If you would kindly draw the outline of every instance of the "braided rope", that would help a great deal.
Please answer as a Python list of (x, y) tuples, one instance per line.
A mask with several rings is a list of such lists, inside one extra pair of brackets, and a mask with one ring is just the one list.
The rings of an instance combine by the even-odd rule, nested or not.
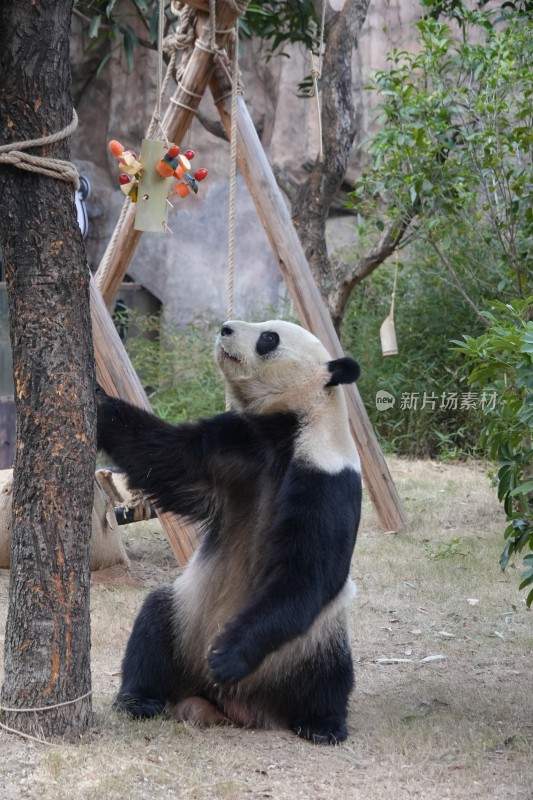
[(32, 148), (52, 144), (68, 137), (75, 131), (78, 125), (78, 118), (74, 108), (72, 120), (65, 128), (55, 133), (35, 139), (12, 143), (0, 146), (0, 164), (4, 164), (17, 167), (24, 170), (40, 174), (63, 181), (72, 183), (75, 189), (80, 189), (79, 176), (76, 168), (71, 161), (55, 158), (32, 155), (23, 151)]
[(230, 156), (230, 175), (229, 212), (228, 251), (227, 309), (227, 319), (233, 318), (234, 292), (235, 254), (236, 200), (237, 147), (237, 111), (238, 89), (238, 22), (235, 31), (235, 37), (233, 42), (232, 65), (231, 121)]
[(122, 231), (123, 224), (128, 210), (131, 205), (131, 200), (126, 196), (122, 208), (111, 238), (107, 245), (97, 270), (94, 276), (95, 283), (98, 289), (102, 292), (104, 284), (108, 274), (110, 265), (116, 246), (117, 241)]

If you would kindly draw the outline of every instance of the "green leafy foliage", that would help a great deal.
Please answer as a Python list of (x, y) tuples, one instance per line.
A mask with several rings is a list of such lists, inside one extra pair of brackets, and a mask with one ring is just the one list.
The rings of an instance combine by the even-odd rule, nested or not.
[[(357, 184), (352, 198), (359, 213), (384, 225), (387, 220), (411, 219), (408, 238), (436, 256), (436, 275), (446, 280), (457, 301), (471, 308), (470, 318), (463, 321), (462, 332), (470, 331), (458, 348), (468, 356), (469, 387), (498, 401), (481, 403), (477, 410), (482, 422), (481, 447), (499, 465), (495, 483), (508, 520), (501, 566), (525, 548), (533, 549), (533, 484), (531, 431), (533, 415), (533, 339), (531, 301), (526, 299), (533, 291), (533, 21), (521, 2), (504, 4), (489, 13), (482, 2), (467, 7), (459, 0), (425, 0), (428, 16), (417, 25), (420, 46), (415, 52), (391, 51), (388, 70), (376, 73), (370, 89), (379, 94), (380, 128), (369, 144), (370, 167)], [(446, 319), (442, 336), (447, 342), (458, 328), (446, 305), (438, 309), (432, 297), (433, 313)], [(533, 587), (533, 562), (527, 555), (521, 588)], [(454, 432), (442, 428), (434, 430), (441, 442), (454, 443)], [(459, 35), (438, 19), (445, 14), (459, 23)], [(500, 298), (489, 313), (480, 312), (495, 295)], [(428, 355), (429, 341), (420, 341), (416, 351)], [(436, 363), (446, 370), (450, 362), (439, 352)], [(431, 379), (434, 363), (428, 358), (427, 380)], [(478, 322), (485, 320), (485, 332), (481, 333)], [(421, 280), (419, 275), (410, 281), (415, 287)], [(533, 603), (533, 588), (526, 600)], [(396, 328), (401, 335), (401, 316)]]
[[(477, 409), (482, 397), (477, 396), (473, 405), (465, 402), (468, 371), (450, 348), (450, 338), (461, 336), (465, 328), (480, 334), (484, 327), (480, 321), (472, 319), (470, 307), (458, 299), (453, 289), (442, 275), (435, 254), (421, 242), (411, 245), (400, 262), (396, 295), (395, 324), (399, 352), (397, 356), (383, 357), (380, 342), (380, 326), (389, 313), (393, 284), (394, 266), (390, 264), (367, 277), (353, 297), (346, 313), (341, 330), (343, 347), (361, 363), (361, 371), (358, 386), (374, 429), (383, 448), (387, 451), (410, 457), (430, 457), (444, 460), (470, 457), (480, 453), (478, 443), (481, 430), (481, 418)], [(480, 288), (458, 261), (455, 266), (474, 300), (481, 302)], [(395, 399), (394, 405), (382, 408), (376, 407), (376, 393), (381, 390), (389, 392)]]
[[(141, 46), (155, 48), (158, 40), (159, 0), (131, 0), (127, 3), (117, 4), (116, 0), (75, 0), (75, 10), (86, 23), (88, 36), (91, 41), (87, 52), (98, 46), (103, 46), (107, 51), (102, 58), (98, 69), (99, 73), (110, 60), (113, 50), (122, 48), (129, 72), (133, 69), (137, 52)], [(279, 51), (285, 43), (301, 43), (308, 49), (316, 50), (318, 43), (318, 26), (314, 6), (311, 0), (258, 0), (249, 4), (246, 13), (239, 21), (241, 34), (246, 37), (258, 36), (268, 44), (267, 58)], [(175, 28), (176, 20), (170, 9), (170, 1), (165, 2), (165, 36)]]
[[(113, 52), (122, 47), (128, 71), (133, 69), (136, 51), (143, 45), (151, 48), (157, 41), (158, 21), (158, 3), (154, 0), (150, 2), (143, 0), (132, 0), (130, 5), (125, 11), (121, 6), (118, 10), (116, 0), (76, 0), (74, 6), (75, 12), (86, 24), (87, 33), (90, 43), (86, 50), (86, 54), (99, 47), (103, 47), (103, 52), (97, 71), (98, 76), (110, 60)], [(144, 38), (138, 34), (137, 22), (139, 19), (148, 36)], [(149, 15), (153, 15), (155, 19), (155, 34), (150, 30)]]
[(463, 550), (463, 544), (460, 537), (455, 537), (448, 542), (441, 543), (436, 546), (429, 547), (428, 550), (430, 558), (435, 559), (444, 559), (456, 557), (465, 557), (468, 555)]
[(240, 21), (241, 32), (248, 37), (255, 35), (269, 43), (269, 55), (273, 54), (286, 43), (300, 43), (310, 50), (316, 50), (318, 37), (318, 24), (314, 6), (311, 0), (263, 0), (259, 2), (250, 2), (245, 15)]
[[(493, 409), (486, 410), (483, 421), (482, 444), (490, 458), (498, 464), (496, 479), (498, 497), (503, 506), (509, 523), (504, 533), (506, 543), (500, 561), (503, 570), (512, 556), (526, 549), (533, 549), (533, 296), (527, 299), (506, 304), (497, 301), (486, 315), (492, 324), (488, 332), (476, 338), (465, 336), (463, 341), (456, 341), (457, 349), (466, 356), (470, 370), (469, 384), (497, 393), (498, 402)], [(526, 555), (524, 562), (526, 568), (519, 589), (531, 587), (527, 597), (528, 607), (533, 603), (533, 555)]]
[[(477, 24), (477, 41), (457, 38), (448, 26), (429, 17), (418, 24), (420, 50), (413, 53), (394, 49), (389, 57), (389, 69), (376, 73), (370, 88), (380, 96), (379, 115), (380, 129), (370, 142), (371, 167), (358, 182), (352, 200), (360, 212), (375, 215), (385, 206), (385, 216), (396, 219), (408, 213), (416, 213), (415, 235), (425, 240), (438, 253), (444, 266), (451, 266), (445, 253), (463, 239), (465, 246), (463, 256), (479, 274), (480, 282), (488, 272), (500, 275), (501, 290), (520, 295), (529, 294), (533, 275), (533, 21), (526, 17), (512, 17), (504, 27), (491, 26), (488, 15), (477, 12), (472, 19)], [(477, 243), (472, 249), (473, 236)]]

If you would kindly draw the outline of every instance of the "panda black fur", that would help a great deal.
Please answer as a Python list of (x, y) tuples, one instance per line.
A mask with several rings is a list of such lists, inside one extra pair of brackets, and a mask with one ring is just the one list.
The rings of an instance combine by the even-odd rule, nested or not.
[(359, 522), (361, 499), (360, 462), (349, 431), (344, 395), (338, 384), (355, 381), (360, 369), (351, 358), (332, 360), (319, 340), (301, 327), (282, 321), (251, 323), (230, 320), (224, 324), (216, 341), (216, 356), (235, 410), (193, 424), (171, 425), (146, 412), (99, 392), (98, 413), (98, 443), (127, 475), (131, 486), (143, 490), (160, 510), (184, 515), (200, 524), (203, 534), (200, 547), (173, 585), (157, 589), (147, 597), (134, 625), (122, 665), (122, 684), (115, 705), (136, 717), (150, 717), (165, 711), (177, 718), (207, 724), (227, 722), (249, 726), (288, 727), (311, 741), (334, 743), (346, 739), (347, 702), (353, 685), (353, 670), (345, 610), (355, 591), (348, 572)]

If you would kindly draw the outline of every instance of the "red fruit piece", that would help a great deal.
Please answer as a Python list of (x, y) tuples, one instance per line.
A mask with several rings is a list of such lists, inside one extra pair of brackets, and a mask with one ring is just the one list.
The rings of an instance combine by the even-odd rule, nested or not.
[(208, 174), (208, 170), (205, 168), (199, 168), (194, 174), (194, 178), (199, 182), (205, 179)]
[(175, 145), (173, 145), (169, 148), (168, 153), (169, 158), (174, 158), (178, 156), (180, 154), (180, 150), (179, 146)]
[(131, 179), (127, 174), (123, 173), (121, 174), (120, 174), (118, 179), (120, 184), (124, 185), (130, 182), (132, 180)]
[(184, 155), (189, 161), (193, 159), (195, 155), (195, 153), (193, 150), (189, 149), (185, 151)]

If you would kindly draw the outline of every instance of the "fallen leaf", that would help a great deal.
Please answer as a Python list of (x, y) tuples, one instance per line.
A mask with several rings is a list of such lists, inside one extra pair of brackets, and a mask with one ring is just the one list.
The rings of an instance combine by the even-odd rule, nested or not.
[(479, 603), (479, 599), (471, 598), (467, 598), (466, 601), (469, 605), (474, 606), (478, 604)]

